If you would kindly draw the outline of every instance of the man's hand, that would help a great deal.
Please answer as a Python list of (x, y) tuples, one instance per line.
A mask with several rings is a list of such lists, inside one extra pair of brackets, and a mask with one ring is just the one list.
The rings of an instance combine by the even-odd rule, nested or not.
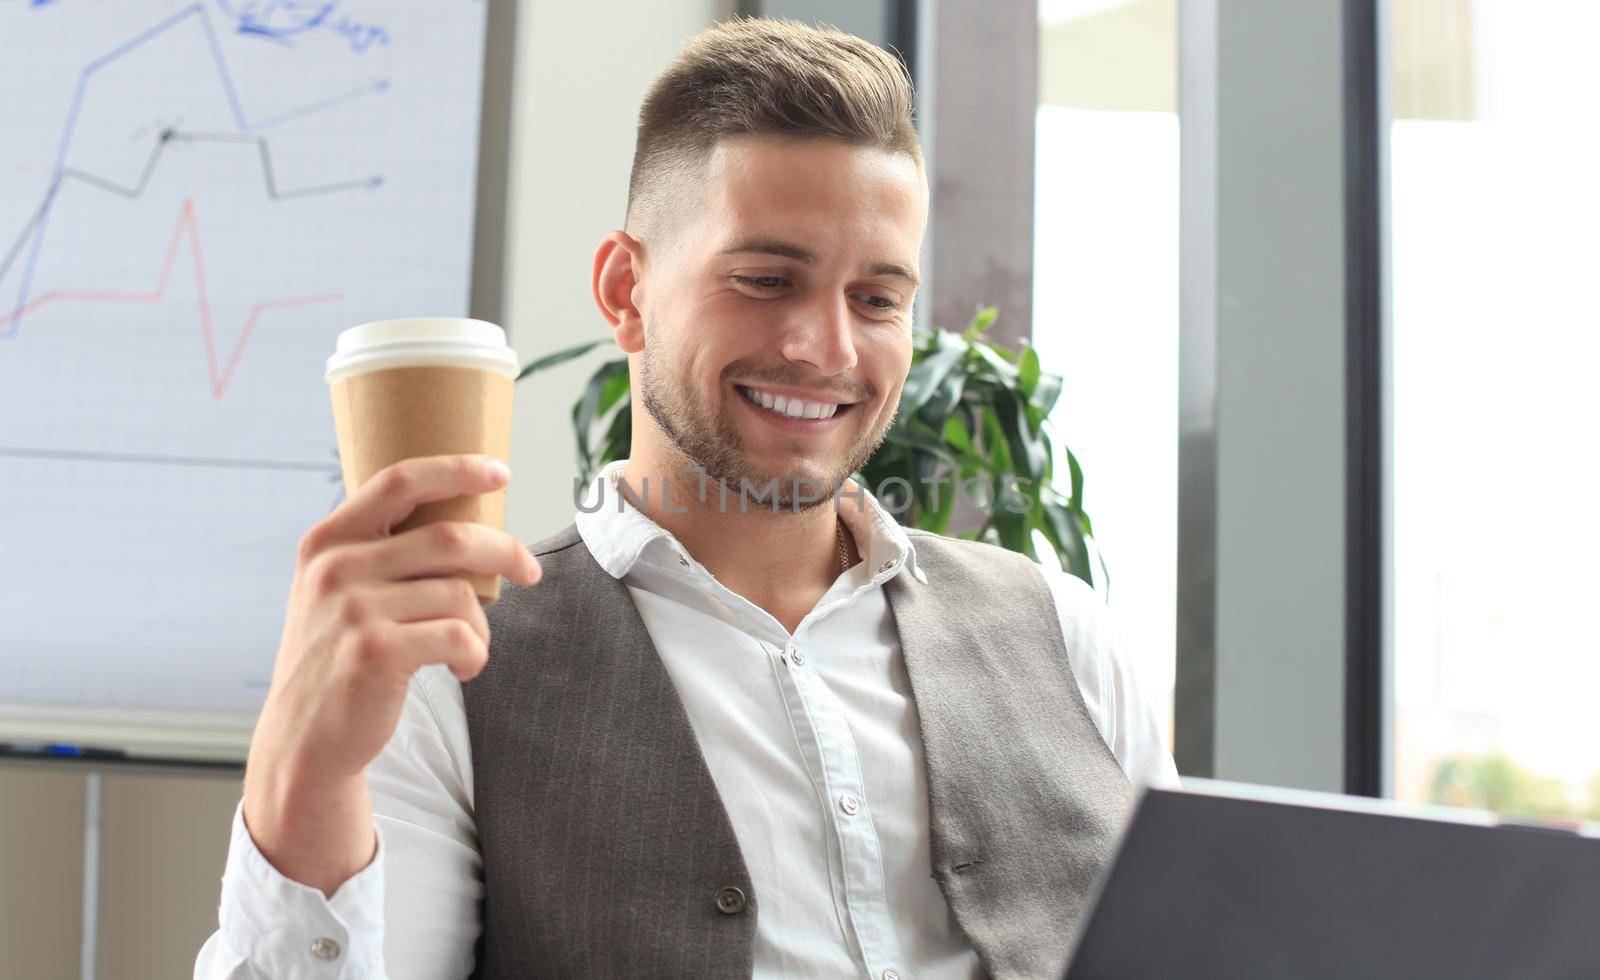
[(377, 845), (363, 770), (394, 734), (411, 674), (426, 664), (445, 663), (462, 682), (474, 678), (486, 664), (491, 633), (481, 605), (465, 573), (493, 573), (532, 586), (541, 578), (540, 565), (524, 545), (503, 531), (472, 522), (443, 520), (393, 536), (389, 533), (421, 503), (499, 490), (509, 477), (486, 456), (465, 454), (406, 459), (378, 472), (341, 505), (302, 536), (272, 683), (252, 738), (244, 783), (244, 819), (257, 848), (284, 876), (318, 888), (331, 897), (340, 884), (370, 863)]

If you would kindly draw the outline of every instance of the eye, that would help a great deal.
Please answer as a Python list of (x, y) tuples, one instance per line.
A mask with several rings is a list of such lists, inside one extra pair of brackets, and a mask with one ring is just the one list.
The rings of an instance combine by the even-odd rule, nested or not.
[[(880, 311), (894, 311), (900, 309), (899, 304), (886, 297), (869, 294), (857, 294), (870, 302), (867, 304)], [(883, 305), (879, 305), (870, 301), (881, 301)]]
[(779, 289), (789, 281), (785, 278), (778, 276), (733, 276), (732, 278), (741, 285), (760, 290), (774, 290)]
[[(730, 278), (741, 286), (759, 291), (772, 292), (780, 291), (790, 284), (790, 279), (782, 276), (751, 276), (735, 275)], [(901, 306), (890, 298), (873, 294), (861, 293), (855, 295), (865, 301), (873, 310), (881, 312), (893, 312), (901, 310)]]

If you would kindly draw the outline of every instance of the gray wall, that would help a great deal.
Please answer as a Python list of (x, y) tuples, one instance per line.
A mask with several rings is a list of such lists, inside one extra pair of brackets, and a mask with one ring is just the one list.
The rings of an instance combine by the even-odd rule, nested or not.
[[(687, 36), (731, 14), (734, 0), (693, 0), (631, 5), (626, 30), (617, 30), (616, 11), (608, 5), (522, 0), (518, 16), (506, 240), (503, 321), (524, 363), (539, 354), (606, 333), (590, 294), (590, 265), (599, 236), (622, 223), (634, 127), (644, 90)], [(102, 792), (100, 977), (112, 980), (163, 980), (190, 975), (195, 955), (214, 926), (231, 816), (240, 789), (238, 776), (127, 774), (108, 767)], [(0, 762), (0, 980), (47, 980), (79, 976), (85, 770), (62, 763)], [(511, 458), (514, 475), (507, 506), (507, 529), (525, 540), (545, 535), (570, 519), (575, 446), (566, 418), (583, 380), (603, 355), (599, 353), (518, 387)]]

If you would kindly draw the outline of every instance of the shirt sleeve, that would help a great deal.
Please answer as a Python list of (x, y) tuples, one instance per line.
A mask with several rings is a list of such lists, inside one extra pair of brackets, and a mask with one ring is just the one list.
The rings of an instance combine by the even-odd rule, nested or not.
[(1089, 584), (1053, 565), (1038, 565), (1053, 593), (1071, 666), (1091, 716), (1134, 787), (1177, 788), (1181, 782), (1155, 706), (1142, 689), (1137, 670), (1114, 614)]
[(368, 866), (341, 884), (330, 900), (320, 889), (289, 879), (271, 865), (256, 847), (244, 821), (242, 798), (235, 810), (219, 909), (219, 928), (203, 947), (195, 964), (195, 980), (267, 980), (281, 977), (287, 980), (330, 980), (348, 977), (382, 977), (382, 912), (385, 846), (380, 828), (376, 855)]
[(219, 908), (219, 927), (196, 957), (194, 980), (289, 980), (465, 978), (473, 971), (475, 946), (481, 927), (482, 866), (472, 817), (471, 782), (464, 704), (459, 684), (444, 665), (429, 665), (412, 676), (395, 734), (366, 770), (378, 843), (373, 862), (342, 884), (332, 896), (283, 876), (258, 850), (243, 819), (243, 800), (236, 807)]
[(384, 914), (387, 930), (383, 947), (389, 980), (451, 980), (469, 977), (475, 967), (475, 949), (482, 927), (483, 873), (473, 807), (471, 755), (462, 687), (445, 664), (423, 666), (413, 677), (406, 707), (396, 734), (367, 771), (375, 821), (388, 845)]

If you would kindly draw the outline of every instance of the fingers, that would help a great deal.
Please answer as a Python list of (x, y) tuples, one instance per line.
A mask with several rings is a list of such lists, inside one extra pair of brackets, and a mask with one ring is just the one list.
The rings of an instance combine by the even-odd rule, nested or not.
[(363, 594), (364, 614), (396, 623), (406, 623), (448, 618), (457, 618), (465, 621), (486, 645), (491, 639), (486, 615), (471, 583), (464, 577), (428, 578), (388, 584), (372, 588)]
[(473, 522), (445, 520), (415, 528), (394, 537), (345, 546), (322, 556), (324, 583), (331, 574), (344, 581), (363, 580), (397, 582), (424, 577), (454, 576), (464, 573), (495, 574), (526, 585), (536, 584), (542, 574), (539, 564), (525, 545), (504, 531)]
[(500, 468), (499, 461), (486, 455), (469, 453), (408, 458), (384, 468), (374, 475), (309, 533), (316, 540), (302, 543), (323, 547), (344, 540), (368, 540), (386, 536), (421, 503), (489, 492), (503, 488), (509, 480), (509, 472)]
[(382, 627), (379, 641), (388, 652), (388, 663), (408, 676), (425, 665), (444, 662), (458, 680), (467, 681), (477, 676), (488, 661), (488, 644), (466, 621), (456, 618), (442, 618), (408, 623), (390, 623)]

